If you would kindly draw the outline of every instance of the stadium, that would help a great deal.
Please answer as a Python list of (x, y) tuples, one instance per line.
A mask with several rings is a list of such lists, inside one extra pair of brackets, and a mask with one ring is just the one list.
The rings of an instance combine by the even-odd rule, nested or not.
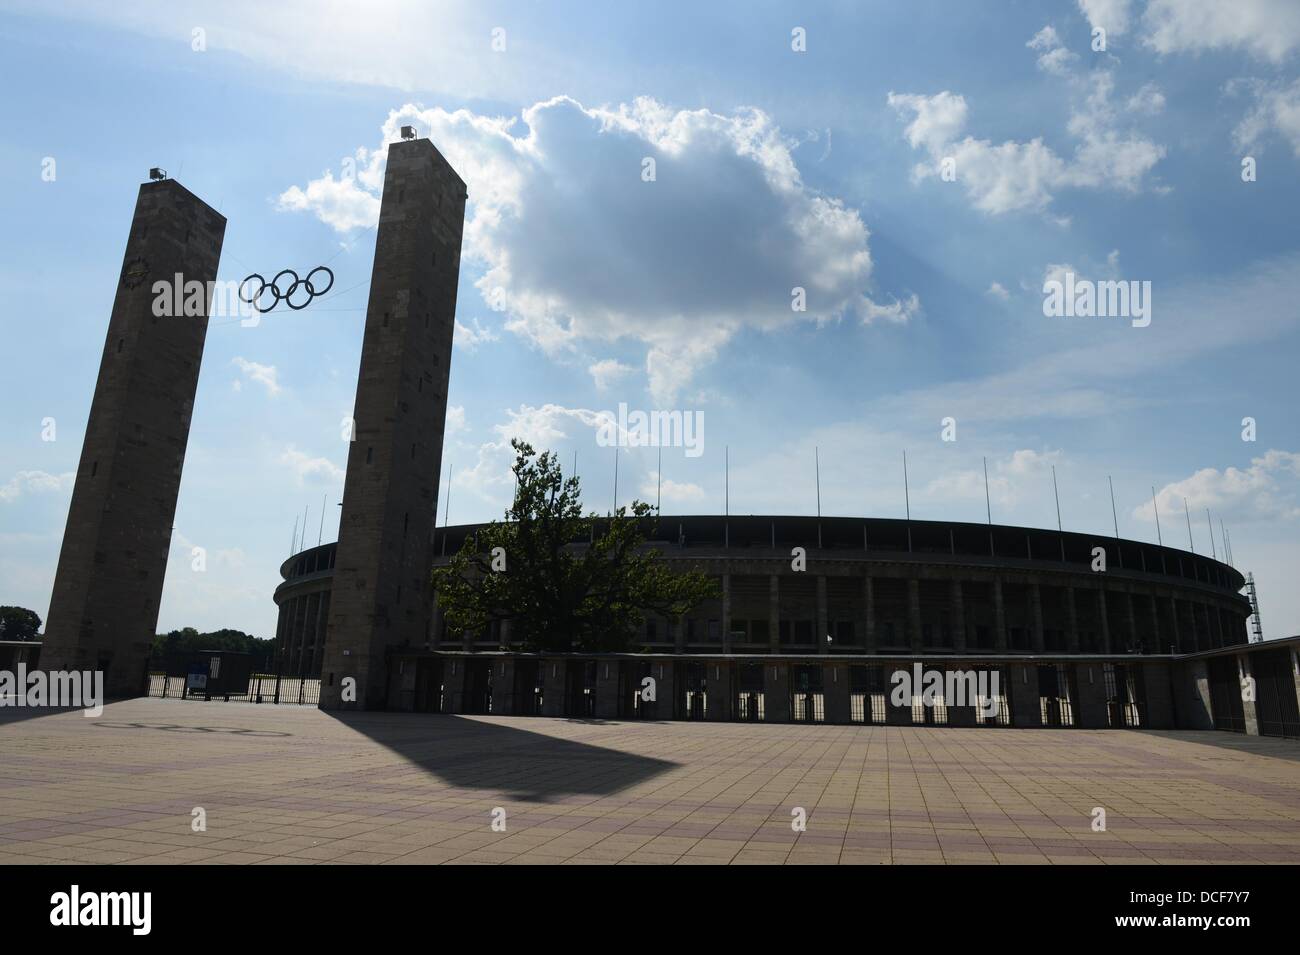
[[(423, 644), (392, 647), (386, 655), (387, 710), (582, 718), (1119, 728), (1208, 728), (1296, 736), (1294, 641), (1249, 644), (1244, 576), (1224, 562), (1174, 548), (1087, 534), (972, 523), (780, 516), (662, 516), (647, 537), (669, 566), (702, 570), (716, 579), (721, 594), (679, 620), (648, 617), (636, 653), (537, 655), (512, 646), (507, 623), (462, 638), (449, 633), (434, 601)], [(277, 644), (284, 675), (333, 680), (321, 667), (336, 548), (327, 543), (291, 556), (281, 567)], [(992, 678), (993, 700), (923, 700), (916, 690), (901, 704), (891, 690), (893, 674), (919, 665), (926, 671), (971, 672)], [(433, 566), (440, 566), (484, 525), (470, 524), (436, 530)], [(1259, 687), (1258, 703), (1243, 702), (1239, 682), (1251, 674)], [(1105, 571), (1094, 570), (1097, 547), (1106, 553)], [(801, 547), (807, 563), (793, 559)]]

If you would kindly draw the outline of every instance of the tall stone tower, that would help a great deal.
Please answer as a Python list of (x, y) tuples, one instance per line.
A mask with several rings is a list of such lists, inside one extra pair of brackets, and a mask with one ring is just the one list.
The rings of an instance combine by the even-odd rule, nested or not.
[[(349, 452), (330, 611), (321, 674), (321, 708), (381, 708), (386, 697), (386, 648), (424, 643), (430, 606), (431, 543), (438, 493), (466, 194), (465, 183), (428, 139), (395, 142), (389, 147), (354, 411), (353, 439)], [(355, 679), (355, 703), (343, 698), (346, 679)]]
[[(210, 309), (209, 283), (215, 281), (227, 220), (175, 181), (162, 179), (140, 187), (91, 407), (56, 575), (41, 655), (42, 669), (103, 669), (108, 697), (139, 696), (157, 622), (173, 523)], [(166, 282), (169, 293), (179, 274), (182, 282), (200, 282), (206, 294), (193, 300), (195, 315), (154, 315), (155, 282)]]

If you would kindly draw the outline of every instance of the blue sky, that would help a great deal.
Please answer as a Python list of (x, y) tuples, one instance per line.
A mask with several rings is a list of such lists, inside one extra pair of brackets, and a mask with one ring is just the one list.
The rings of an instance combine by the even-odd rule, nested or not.
[[(1053, 527), (1052, 466), (1056, 467), (1066, 529), (1108, 531), (1113, 477), (1121, 535), (1155, 541), (1150, 492), (1157, 490), (1165, 542), (1187, 547), (1186, 496), (1196, 551), (1211, 550), (1205, 508), (1229, 529), (1236, 565), (1257, 575), (1267, 635), (1299, 633), (1300, 430), (1295, 390), (1300, 280), (1300, 7), (1283, 0), (1049, 3), (765, 4), (346, 4), (222, 4), (0, 3), (0, 201), (5, 371), (0, 409), (0, 601), (45, 613), (137, 184), (157, 164), (229, 218), (220, 279), (331, 262), (335, 290), (300, 313), (272, 312), (256, 328), (214, 317), (208, 334), (159, 625), (274, 632), (273, 586), (305, 507), (308, 543), (335, 537), (347, 446), (339, 435), (355, 386), (384, 146), (406, 122), (432, 137), (470, 185), (444, 464), (452, 464), (451, 522), (498, 518), (510, 495), (508, 439), (517, 434), (577, 461), (591, 508), (611, 506), (615, 450), (597, 445), (595, 420), (620, 404), (703, 415), (704, 454), (663, 451), (664, 513), (721, 512), (726, 455), (733, 513), (815, 513), (814, 448), (819, 448), (823, 514), (902, 516), (901, 454), (907, 449), (914, 518), (985, 519), (982, 459), (988, 457), (994, 520)], [(1151, 322), (1043, 315), (1043, 281), (1068, 270), (1085, 279), (1151, 282)], [(618, 452), (620, 501), (655, 497), (655, 449)], [(791, 310), (792, 287), (807, 289), (807, 311)], [(191, 570), (191, 547), (207, 549), (206, 571)], [(956, 441), (941, 440), (942, 418), (956, 419)], [(42, 441), (42, 419), (56, 419), (56, 441)], [(1244, 417), (1256, 419), (1256, 441), (1242, 440)], [(1255, 160), (1256, 181), (1242, 181), (1243, 157)]]

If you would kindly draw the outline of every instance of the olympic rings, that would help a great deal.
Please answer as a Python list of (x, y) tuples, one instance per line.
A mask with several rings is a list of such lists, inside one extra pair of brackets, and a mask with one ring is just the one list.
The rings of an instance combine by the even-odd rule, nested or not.
[[(306, 307), (316, 296), (328, 293), (334, 284), (334, 274), (327, 266), (315, 267), (305, 278), (300, 279), (293, 269), (283, 269), (268, 283), (261, 274), (255, 273), (248, 276), (240, 283), (237, 294), (244, 303), (252, 305), (258, 312), (267, 313), (271, 311), (283, 300), (291, 310), (300, 310)], [(328, 277), (328, 283), (322, 288), (317, 288), (311, 278), (321, 271)], [(256, 291), (250, 296), (245, 296), (245, 288), (255, 279), (258, 283)], [(302, 288), (307, 297), (296, 304), (290, 297)], [(279, 281), (286, 276), (292, 277), (292, 281), (283, 291)], [(262, 297), (269, 292), (273, 297), (269, 305), (261, 305)]]

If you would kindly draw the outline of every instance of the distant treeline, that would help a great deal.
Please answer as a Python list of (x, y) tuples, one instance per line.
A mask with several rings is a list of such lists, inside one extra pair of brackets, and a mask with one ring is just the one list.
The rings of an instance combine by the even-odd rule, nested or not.
[(152, 657), (154, 661), (161, 662), (173, 656), (193, 651), (214, 650), (226, 650), (252, 653), (254, 670), (258, 672), (274, 672), (274, 660), (275, 640), (271, 638), (259, 638), (238, 630), (226, 629), (202, 633), (191, 627), (156, 635), (153, 644)]

